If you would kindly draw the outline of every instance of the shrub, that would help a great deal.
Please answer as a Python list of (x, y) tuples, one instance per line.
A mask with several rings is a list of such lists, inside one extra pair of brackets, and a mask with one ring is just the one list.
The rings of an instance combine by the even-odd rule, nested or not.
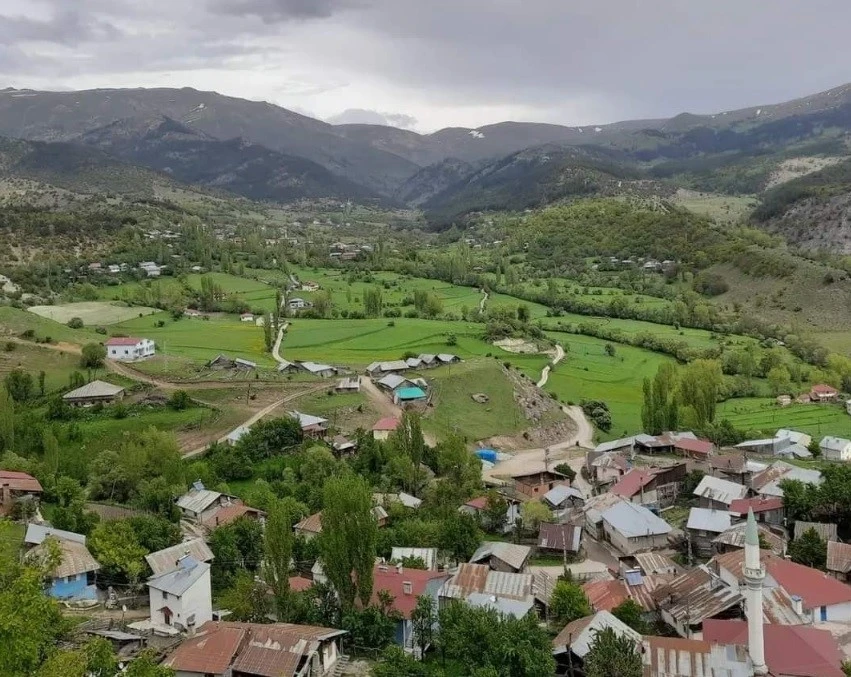
[(84, 327), (83, 320), (79, 317), (72, 317), (67, 323), (67, 327), (74, 329), (80, 329)]
[(17, 349), (17, 344), (11, 341), (7, 341), (4, 346), (5, 353), (6, 352), (12, 352)]
[(191, 397), (189, 395), (185, 390), (176, 390), (171, 396), (167, 402), (167, 406), (177, 411), (181, 411), (190, 407), (192, 403)]

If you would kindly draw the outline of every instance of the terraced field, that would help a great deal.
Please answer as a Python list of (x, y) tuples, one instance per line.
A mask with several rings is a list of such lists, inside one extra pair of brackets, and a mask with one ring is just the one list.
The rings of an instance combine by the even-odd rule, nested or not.
[(805, 432), (816, 438), (829, 435), (851, 438), (851, 417), (846, 413), (843, 405), (794, 405), (787, 407), (779, 407), (772, 398), (742, 398), (720, 403), (717, 416), (730, 420), (736, 428), (749, 431), (762, 431), (771, 437), (778, 428), (789, 428)]

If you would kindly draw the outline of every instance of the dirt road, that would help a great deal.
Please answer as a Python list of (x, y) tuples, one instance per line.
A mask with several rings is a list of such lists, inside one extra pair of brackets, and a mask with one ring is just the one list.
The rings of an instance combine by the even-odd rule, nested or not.
[(565, 351), (560, 344), (556, 343), (555, 346), (555, 350), (556, 354), (552, 362), (543, 368), (541, 377), (537, 384), (537, 387), (542, 388), (546, 385), (552, 368), (564, 359), (565, 355)]
[(482, 299), (480, 300), (479, 307), (479, 312), (484, 314), (485, 310), (485, 305), (489, 298), (489, 293), (484, 289), (480, 290), (483, 295)]
[(280, 328), (272, 351), (272, 355), (276, 362), (281, 363), (286, 361), (280, 354), (280, 349), (282, 341), (284, 334), (290, 324), (286, 321)]
[[(403, 409), (397, 405), (384, 393), (378, 388), (370, 377), (361, 376), (361, 388), (368, 398), (378, 411), (382, 418), (386, 417), (390, 418), (401, 419), (403, 413)], [(433, 447), (437, 444), (437, 439), (430, 433), (423, 431), (423, 437), (426, 444)]]

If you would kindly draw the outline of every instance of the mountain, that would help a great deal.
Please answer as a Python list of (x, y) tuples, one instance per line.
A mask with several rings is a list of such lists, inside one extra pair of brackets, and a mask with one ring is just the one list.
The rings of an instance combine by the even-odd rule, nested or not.
[(134, 119), (120, 121), (83, 133), (78, 141), (131, 163), (164, 172), (182, 182), (226, 190), (252, 199), (285, 202), (303, 198), (348, 198), (360, 201), (375, 201), (380, 198), (368, 189), (345, 178), (334, 174), (322, 166), (303, 157), (291, 156), (236, 138), (222, 141), (169, 118), (160, 118), (147, 122)]
[(8, 89), (0, 91), (0, 135), (42, 141), (76, 141), (88, 132), (105, 127), (120, 120), (139, 120), (143, 122), (165, 117), (175, 120), (192, 129), (219, 140), (242, 139), (288, 155), (306, 158), (341, 176), (354, 180), (372, 190), (389, 194), (400, 184), (419, 169), (418, 165), (404, 158), (346, 138), (335, 131), (333, 126), (265, 102), (255, 102), (187, 88), (179, 89), (103, 89), (72, 92), (50, 92)]
[(398, 201), (418, 208), (434, 197), (453, 186), (458, 185), (475, 171), (474, 166), (466, 162), (453, 158), (449, 158), (423, 168), (402, 184), (397, 190), (394, 195)]

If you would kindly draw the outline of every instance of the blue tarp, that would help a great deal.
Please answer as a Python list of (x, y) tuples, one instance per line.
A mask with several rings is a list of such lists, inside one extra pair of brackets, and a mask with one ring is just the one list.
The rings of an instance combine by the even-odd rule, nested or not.
[(492, 449), (480, 449), (475, 452), (478, 457), (483, 460), (493, 463), (497, 463), (497, 452)]

